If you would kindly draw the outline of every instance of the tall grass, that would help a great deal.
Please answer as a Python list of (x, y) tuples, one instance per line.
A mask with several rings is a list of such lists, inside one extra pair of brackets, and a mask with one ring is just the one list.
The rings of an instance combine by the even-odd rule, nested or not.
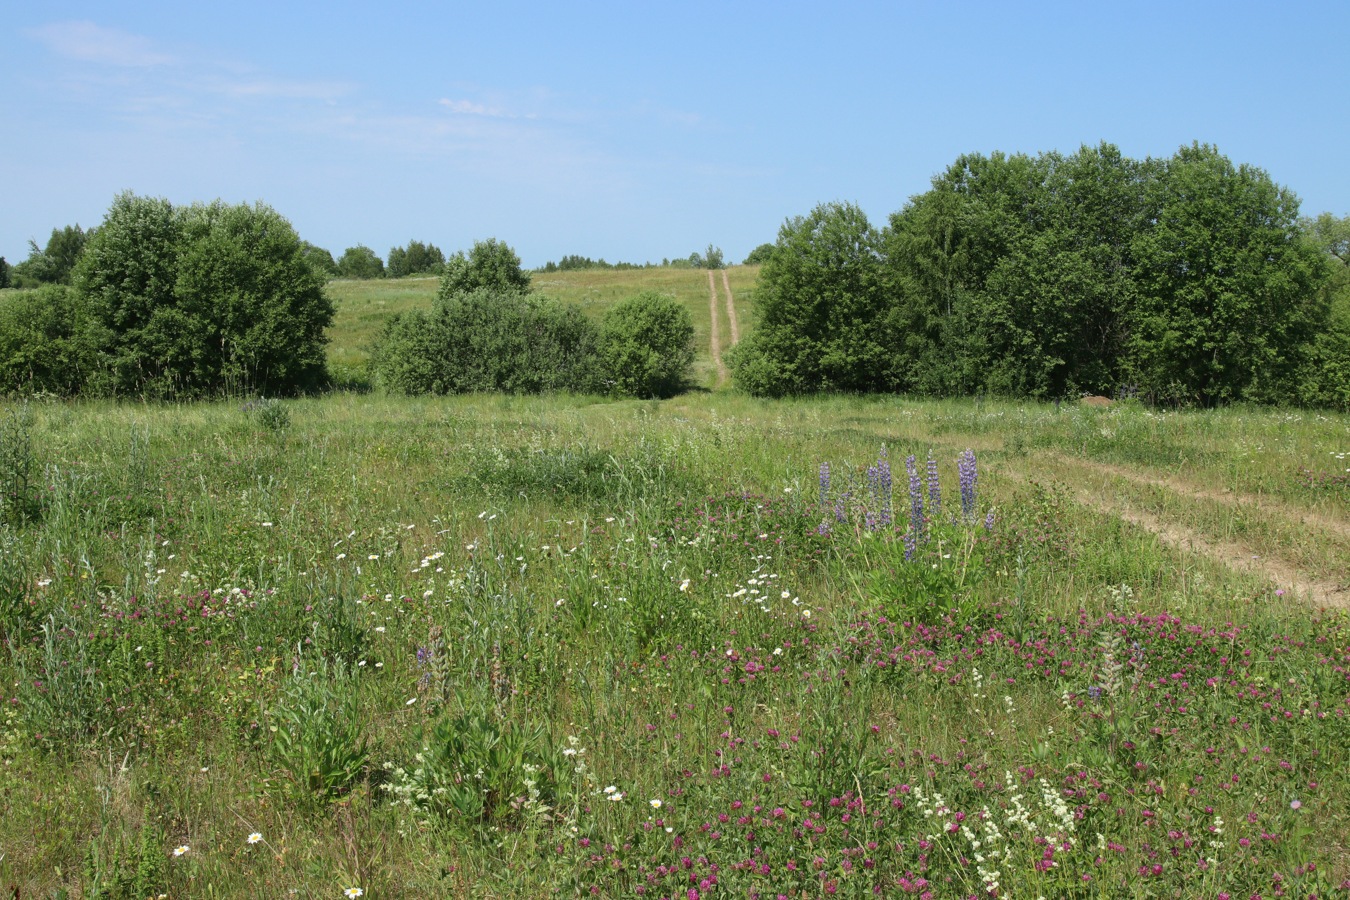
[[(395, 399), (370, 395), (287, 401), (267, 419), (235, 402), (181, 406), (41, 405), (15, 426), (37, 488), (32, 513), (0, 529), (0, 613), (9, 651), (0, 662), (12, 690), (0, 715), (0, 880), (29, 896), (251, 895), (364, 896), (931, 896), (1334, 895), (1349, 874), (1349, 621), (1312, 610), (1257, 574), (1175, 548), (1078, 500), (1087, 478), (1211, 537), (1238, 537), (1263, 554), (1289, 554), (1300, 533), (1341, 540), (1297, 519), (1300, 510), (1345, 523), (1344, 501), (1308, 487), (1299, 470), (1327, 466), (1346, 448), (1350, 419), (1250, 410), (1197, 414), (848, 398), (767, 402), (720, 394), (612, 404), (574, 397)], [(1244, 508), (1092, 472), (1100, 466), (1279, 499), (1258, 525)], [(972, 515), (963, 515), (958, 457), (970, 447), (979, 468)], [(1327, 549), (1298, 558), (1321, 577), (1346, 579), (1345, 559)], [(925, 517), (916, 523), (903, 461), (915, 455)], [(925, 465), (931, 451), (941, 503), (934, 505)], [(879, 487), (882, 445), (895, 484)]]

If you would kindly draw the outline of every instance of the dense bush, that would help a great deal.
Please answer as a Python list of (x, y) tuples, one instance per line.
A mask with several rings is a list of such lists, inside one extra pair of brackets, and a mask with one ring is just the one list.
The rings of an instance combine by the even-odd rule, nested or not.
[(371, 279), (383, 277), (385, 273), (384, 268), (384, 263), (375, 252), (361, 243), (345, 250), (337, 263), (338, 274), (343, 278), (360, 279)]
[(0, 289), (4, 289), (10, 287), (11, 275), (11, 268), (3, 256), (0, 256)]
[(442, 394), (497, 391), (520, 394), (567, 390), (585, 391), (593, 388), (596, 329), (578, 307), (538, 295), (478, 290), (441, 299), (430, 313), (416, 312), (397, 316), (388, 323), (374, 355), (374, 370), (386, 389), (403, 394)]
[[(28, 258), (13, 268), (12, 277), (16, 287), (36, 287), (43, 284), (69, 284), (72, 271), (95, 229), (85, 231), (77, 224), (58, 229), (54, 228), (45, 247), (41, 248), (33, 240), (29, 241), (30, 253)], [(0, 287), (8, 285), (0, 282)]]
[(390, 250), (387, 259), (388, 276), (396, 278), (426, 274), (440, 274), (444, 268), (445, 260), (443, 252), (433, 244), (424, 244), (419, 241), (411, 240), (406, 247), (395, 247)]
[(65, 396), (79, 393), (95, 363), (95, 355), (89, 339), (87, 315), (84, 306), (68, 287), (49, 285), (33, 291), (17, 291), (0, 297), (0, 395), (25, 395), (43, 392)]
[(1183, 147), (1169, 159), (1130, 160), (1109, 144), (1072, 154), (962, 156), (876, 234), (856, 208), (832, 203), (785, 225), (760, 274), (758, 330), (729, 356), (738, 385), (754, 394), (777, 395), (823, 390), (898, 391), (929, 395), (984, 394), (1040, 398), (1127, 393), (1158, 402), (1205, 406), (1234, 401), (1344, 403), (1350, 387), (1344, 360), (1349, 339), (1339, 292), (1327, 289), (1347, 243), (1334, 217), (1300, 225), (1297, 199), (1258, 168), (1235, 165), (1208, 144)]
[(318, 273), (325, 278), (339, 276), (339, 268), (330, 251), (306, 241), (302, 241), (302, 252), (305, 258)]
[(90, 240), (73, 274), (76, 296), (88, 317), (87, 336), (98, 358), (85, 387), (96, 393), (162, 396), (199, 396), (223, 391), (289, 393), (318, 386), (324, 379), (324, 331), (334, 315), (321, 278), (305, 258), (301, 242), (288, 222), (268, 206), (212, 204), (175, 209), (167, 200), (118, 195), (102, 225)]
[(645, 292), (611, 307), (605, 314), (600, 327), (598, 346), (598, 371), (611, 392), (622, 396), (641, 397), (669, 397), (681, 391), (689, 383), (694, 353), (694, 328), (689, 311), (671, 297), (653, 292)]
[(456, 253), (446, 261), (438, 294), (439, 300), (483, 290), (499, 293), (526, 293), (530, 287), (530, 276), (522, 270), (520, 258), (507, 244), (494, 238), (476, 242), (467, 255), (462, 251)]
[(755, 332), (729, 355), (738, 385), (754, 394), (776, 396), (822, 390), (883, 390), (890, 387), (891, 343), (886, 337), (888, 296), (883, 288), (879, 236), (861, 210), (850, 204), (832, 203), (819, 206), (807, 216), (792, 219), (781, 227), (776, 250), (763, 265), (755, 293), (759, 321)]

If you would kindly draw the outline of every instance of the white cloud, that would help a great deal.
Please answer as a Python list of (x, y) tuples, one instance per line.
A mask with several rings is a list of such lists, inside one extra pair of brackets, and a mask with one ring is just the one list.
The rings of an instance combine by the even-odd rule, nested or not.
[(147, 67), (170, 64), (176, 62), (174, 57), (155, 48), (154, 43), (147, 38), (117, 29), (104, 27), (89, 21), (69, 21), (55, 23), (24, 30), (25, 35), (41, 43), (60, 56), (81, 61), (128, 67)]
[(463, 99), (440, 98), (437, 103), (453, 113), (498, 118), (514, 118), (516, 117), (497, 107), (493, 107)]

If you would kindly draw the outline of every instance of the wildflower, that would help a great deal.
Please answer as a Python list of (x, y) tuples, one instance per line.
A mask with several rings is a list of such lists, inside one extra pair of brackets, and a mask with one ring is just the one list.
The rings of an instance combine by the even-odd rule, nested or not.
[(663, 805), (661, 799), (653, 799), (649, 801), (650, 806), (654, 809), (660, 809)]
[(172, 852), (174, 857), (180, 857), (189, 852), (190, 848), (187, 844), (176, 847)]
[(362, 888), (355, 886), (344, 889), (343, 893), (346, 897), (355, 899), (363, 896), (364, 892)]
[(253, 832), (248, 835), (247, 842), (250, 845), (259, 843), (263, 840), (261, 833), (257, 832)]
[(1300, 809), (1302, 805), (1300, 800), (1294, 799), (1290, 804), (1290, 808), (1294, 810)]

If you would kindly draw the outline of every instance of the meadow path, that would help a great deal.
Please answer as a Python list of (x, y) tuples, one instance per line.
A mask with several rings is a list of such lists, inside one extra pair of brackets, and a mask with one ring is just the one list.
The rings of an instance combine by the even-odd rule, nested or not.
[[(708, 283), (710, 295), (710, 353), (716, 372), (716, 382), (715, 387), (719, 387), (725, 383), (729, 377), (729, 372), (722, 357), (717, 290), (712, 269), (708, 271)], [(728, 306), (731, 300), (728, 295)]]
[[(1211, 502), (1240, 513), (1259, 511), (1309, 529), (1308, 541), (1318, 540), (1313, 531), (1320, 530), (1344, 538), (1350, 535), (1350, 527), (1345, 522), (1289, 506), (1277, 500), (1238, 493), (1227, 493), (1195, 485), (1174, 477), (1154, 475), (1131, 469), (1052, 453), (1055, 463), (1080, 472), (1079, 484), (1095, 479), (1092, 489), (1080, 489), (1074, 494), (1078, 503), (1101, 514), (1117, 518), (1150, 533), (1164, 546), (1206, 557), (1234, 570), (1265, 577), (1279, 587), (1289, 589), (1316, 607), (1350, 609), (1350, 584), (1325, 577), (1313, 577), (1305, 568), (1276, 553), (1227, 537), (1221, 538), (1178, 522), (1171, 500)], [(1168, 514), (1145, 510), (1137, 502), (1110, 488), (1113, 478), (1131, 485), (1160, 491)]]
[(722, 281), (725, 294), (726, 308), (729, 324), (731, 347), (739, 343), (739, 328), (738, 319), (734, 303), (734, 296), (729, 281), (727, 270), (722, 269)]

